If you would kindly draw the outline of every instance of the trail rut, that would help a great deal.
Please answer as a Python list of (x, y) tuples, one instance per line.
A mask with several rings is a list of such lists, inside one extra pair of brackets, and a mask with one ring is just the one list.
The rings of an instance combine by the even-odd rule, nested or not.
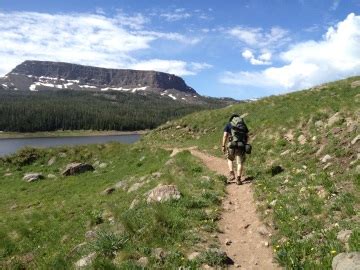
[[(223, 202), (223, 212), (219, 223), (219, 227), (222, 232), (218, 236), (223, 249), (234, 262), (234, 265), (230, 265), (228, 269), (262, 269), (260, 270), (282, 269), (274, 261), (271, 247), (267, 246), (269, 239), (258, 232), (264, 227), (259, 218), (256, 211), (256, 205), (253, 197), (253, 193), (251, 188), (252, 182), (246, 182), (240, 186), (233, 183), (226, 187), (227, 195)], [(219, 174), (228, 175), (226, 160), (208, 155), (190, 147), (191, 154), (199, 158), (209, 169), (211, 169)], [(229, 239), (232, 243), (225, 244)]]

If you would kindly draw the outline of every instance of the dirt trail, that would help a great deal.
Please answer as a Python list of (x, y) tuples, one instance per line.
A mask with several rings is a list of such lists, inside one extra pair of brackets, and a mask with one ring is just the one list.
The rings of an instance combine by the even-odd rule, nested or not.
[[(269, 240), (264, 236), (260, 235), (259, 230), (263, 226), (258, 217), (256, 211), (256, 207), (251, 187), (252, 183), (245, 183), (239, 186), (234, 183), (227, 186), (227, 196), (223, 202), (224, 211), (218, 225), (223, 233), (219, 233), (219, 239), (223, 249), (235, 263), (227, 269), (260, 269), (262, 270), (281, 269), (274, 261), (271, 247), (267, 247), (266, 244)], [(203, 161), (208, 168), (220, 174), (227, 175), (228, 173), (226, 160), (205, 154), (193, 148), (190, 148), (191, 153)], [(231, 244), (226, 246), (225, 242), (231, 239)]]

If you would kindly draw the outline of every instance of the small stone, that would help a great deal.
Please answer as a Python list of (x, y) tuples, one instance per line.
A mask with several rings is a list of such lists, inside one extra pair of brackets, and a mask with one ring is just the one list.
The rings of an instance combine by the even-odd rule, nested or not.
[(267, 247), (269, 247), (269, 242), (265, 241), (267, 242), (264, 242), (264, 246)]
[(269, 233), (270, 233), (268, 229), (265, 225), (261, 225), (257, 230), (259, 234), (265, 236), (269, 235)]
[(323, 121), (319, 120), (315, 122), (315, 127), (320, 128), (324, 126), (324, 125)]
[(194, 252), (192, 253), (187, 257), (189, 261), (192, 261), (197, 259), (201, 254), (200, 252)]
[(329, 168), (332, 164), (333, 163), (330, 163), (326, 164), (323, 168), (323, 170), (325, 170)]
[(229, 245), (228, 246), (232, 244), (232, 241), (230, 239), (226, 239), (225, 241), (225, 245)]
[(153, 174), (152, 172), (152, 176), (155, 178), (160, 178), (162, 174), (163, 173), (158, 172), (154, 172)]
[(322, 163), (326, 163), (328, 161), (332, 159), (333, 158), (329, 155), (325, 155), (321, 160)]
[(360, 135), (357, 135), (351, 142), (352, 145), (356, 144), (359, 140), (360, 142)]
[(164, 260), (167, 256), (168, 255), (167, 252), (166, 252), (161, 248), (155, 248), (153, 251), (153, 253), (154, 257), (158, 260)]
[(107, 167), (108, 166), (107, 163), (100, 163), (99, 165), (99, 169), (100, 167), (102, 169)]
[(244, 227), (244, 229), (246, 229), (252, 224), (246, 224)]
[(49, 160), (47, 164), (49, 165), (47, 166), (50, 166), (54, 164), (56, 160), (56, 157), (55, 156), (53, 157)]
[(337, 239), (341, 242), (345, 244), (346, 243), (347, 243), (352, 233), (352, 230), (344, 230), (340, 231), (337, 235)]
[(129, 209), (133, 209), (141, 202), (139, 200), (135, 198), (132, 202), (129, 208)]
[(289, 148), (288, 150), (286, 150), (281, 153), (280, 152), (280, 156), (282, 156), (286, 155), (290, 153), (290, 152)]
[(96, 231), (94, 231), (90, 230), (90, 231), (85, 232), (85, 238), (89, 240), (92, 240), (96, 238), (97, 236), (97, 235)]
[(88, 255), (83, 257), (75, 263), (75, 267), (78, 269), (87, 267), (87, 266), (91, 265), (91, 264), (95, 258), (96, 257), (96, 253), (94, 252), (89, 254)]
[(44, 178), (42, 174), (40, 173), (28, 173), (24, 175), (23, 180), (27, 181), (28, 182), (34, 182)]
[(148, 266), (149, 260), (147, 257), (141, 257), (141, 258), (137, 260), (137, 265), (139, 265), (139, 266), (144, 268)]
[(301, 135), (297, 138), (298, 142), (302, 145), (304, 145), (306, 142), (307, 141), (305, 136), (303, 134)]
[(116, 190), (115, 187), (110, 187), (108, 188), (107, 188), (103, 191), (100, 193), (103, 195), (107, 195), (111, 194)]

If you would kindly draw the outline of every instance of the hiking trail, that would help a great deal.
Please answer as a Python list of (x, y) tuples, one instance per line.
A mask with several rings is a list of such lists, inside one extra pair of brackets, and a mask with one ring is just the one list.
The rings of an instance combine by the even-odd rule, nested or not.
[[(223, 208), (222, 214), (219, 223), (219, 227), (222, 233), (217, 234), (222, 248), (234, 262), (234, 265), (229, 265), (228, 269), (262, 269), (260, 270), (282, 269), (274, 262), (272, 249), (269, 245), (269, 240), (267, 236), (264, 236), (259, 233), (261, 227), (264, 227), (259, 218), (256, 211), (256, 205), (254, 199), (250, 181), (245, 182), (243, 185), (237, 185), (234, 183), (229, 184), (226, 188), (227, 195), (224, 199), (222, 204)], [(228, 171), (227, 164), (225, 159), (212, 156), (199, 151), (195, 148), (188, 148), (192, 155), (198, 158), (211, 170), (223, 175), (228, 175)], [(179, 149), (174, 149), (173, 153), (179, 152)], [(226, 244), (229, 240), (232, 242)]]

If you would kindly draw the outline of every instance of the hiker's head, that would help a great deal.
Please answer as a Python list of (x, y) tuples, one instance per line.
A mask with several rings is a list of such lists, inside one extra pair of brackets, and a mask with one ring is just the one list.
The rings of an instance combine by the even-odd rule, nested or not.
[(230, 118), (229, 117), (229, 122), (231, 122), (234, 117), (239, 117), (239, 115), (237, 114), (232, 114)]

